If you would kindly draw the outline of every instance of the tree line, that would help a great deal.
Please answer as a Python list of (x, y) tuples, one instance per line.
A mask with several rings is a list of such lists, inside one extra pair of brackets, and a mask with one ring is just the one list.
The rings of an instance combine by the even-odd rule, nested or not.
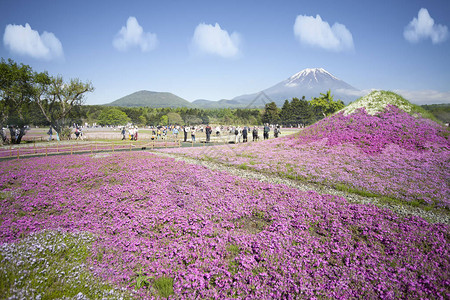
[(84, 106), (80, 108), (80, 119), (90, 124), (96, 123), (102, 126), (118, 126), (130, 123), (142, 126), (175, 125), (219, 124), (226, 125), (232, 124), (239, 125), (260, 125), (265, 123), (274, 124), (279, 124), (287, 126), (309, 125), (343, 108), (344, 106), (343, 102), (339, 100), (335, 101), (329, 90), (324, 94), (320, 94), (320, 97), (316, 97), (309, 101), (302, 97), (302, 99), (294, 98), (290, 101), (286, 99), (282, 108), (278, 108), (275, 102), (267, 103), (263, 109), (233, 109), (229, 108), (215, 109), (184, 108), (161, 108), (139, 107), (112, 107), (95, 105), (93, 106)]
[(262, 117), (262, 123), (279, 124), (287, 126), (309, 125), (345, 107), (344, 103), (340, 100), (335, 101), (329, 89), (326, 93), (320, 93), (320, 97), (315, 97), (308, 102), (303, 95), (302, 99), (294, 98), (290, 101), (286, 99), (280, 110), (274, 102), (266, 104)]
[(275, 102), (267, 103), (263, 109), (238, 109), (224, 108), (220, 109), (178, 108), (125, 107), (112, 107), (100, 105), (83, 105), (79, 110), (79, 123), (96, 124), (102, 126), (118, 126), (130, 123), (141, 126), (178, 125), (216, 124), (229, 125), (260, 125), (264, 123), (275, 124), (281, 124), (286, 126), (309, 125), (327, 116), (344, 107), (342, 100), (334, 101), (330, 91), (320, 96), (309, 101), (303, 97), (302, 99), (294, 98), (290, 101), (286, 100), (282, 108), (278, 108)]

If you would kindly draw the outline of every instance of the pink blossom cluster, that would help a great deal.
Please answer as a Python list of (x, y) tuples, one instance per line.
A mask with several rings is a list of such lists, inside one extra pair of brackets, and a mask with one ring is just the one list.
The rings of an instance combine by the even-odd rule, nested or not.
[(121, 144), (97, 143), (69, 144), (55, 145), (55, 144), (48, 146), (42, 144), (36, 147), (32, 146), (29, 146), (17, 148), (8, 148), (6, 147), (0, 148), (0, 158), (15, 157), (20, 156), (45, 155), (66, 153), (85, 152), (113, 151), (141, 149), (143, 147), (150, 149), (153, 147), (157, 148), (164, 147), (179, 147), (179, 142), (167, 141), (169, 142), (149, 143), (143, 143), (130, 145), (125, 143)]
[[(174, 298), (186, 299), (225, 298), (271, 299), (318, 298), (363, 298), (367, 299), (422, 298), (448, 299), (450, 295), (450, 247), (449, 225), (431, 224), (417, 217), (401, 218), (389, 211), (370, 205), (352, 204), (340, 197), (296, 190), (283, 185), (275, 185), (242, 178), (143, 152), (122, 152), (103, 157), (86, 155), (56, 156), (0, 162), (0, 242), (12, 242), (29, 233), (47, 229), (63, 228), (69, 231), (85, 231), (93, 233), (97, 237), (90, 260), (96, 274), (118, 285), (133, 288), (138, 273), (155, 278), (163, 276), (174, 278)], [(155, 297), (154, 289), (144, 288), (139, 291), (142, 298)]]
[(448, 138), (448, 129), (427, 119), (412, 116), (393, 106), (388, 106), (385, 111), (376, 115), (368, 115), (363, 108), (356, 113), (348, 115), (340, 113), (323, 120), (305, 129), (298, 134), (262, 142), (197, 149), (166, 149), (162, 151), (184, 155), (200, 159), (213, 160), (224, 163), (269, 173), (273, 173), (295, 179), (333, 186), (345, 186), (355, 190), (410, 202), (439, 206), (450, 207), (450, 174), (448, 166), (450, 165), (450, 146)]
[(448, 139), (449, 132), (440, 125), (428, 119), (413, 116), (394, 106), (388, 105), (384, 111), (374, 115), (368, 114), (364, 108), (359, 109), (356, 113), (347, 115), (340, 113), (334, 115), (309, 127), (301, 133), (296, 141), (298, 143), (317, 141), (326, 138), (329, 146), (348, 144), (353, 144), (359, 147), (363, 151), (370, 154), (380, 153), (385, 147), (391, 144), (398, 145), (401, 149), (416, 151), (435, 149), (443, 149), (450, 150), (450, 145)]

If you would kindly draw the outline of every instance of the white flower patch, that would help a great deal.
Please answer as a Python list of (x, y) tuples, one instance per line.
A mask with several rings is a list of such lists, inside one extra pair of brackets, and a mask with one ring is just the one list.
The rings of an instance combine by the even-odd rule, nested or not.
[(381, 91), (374, 91), (369, 94), (365, 96), (360, 98), (343, 109), (344, 115), (354, 114), (359, 108), (365, 108), (366, 112), (371, 115), (381, 112), (389, 105), (393, 105), (406, 112), (411, 113), (412, 109), (412, 105), (408, 101), (404, 99), (400, 96), (396, 94), (391, 92)]

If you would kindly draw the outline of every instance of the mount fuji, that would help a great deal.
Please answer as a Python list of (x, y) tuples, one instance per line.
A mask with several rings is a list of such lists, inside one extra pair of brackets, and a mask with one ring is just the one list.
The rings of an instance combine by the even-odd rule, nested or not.
[[(351, 92), (356, 92), (359, 90), (334, 76), (330, 73), (322, 68), (307, 68), (295, 74), (283, 81), (273, 86), (262, 91), (267, 97), (278, 105), (282, 105), (286, 99), (291, 100), (293, 97), (302, 98), (303, 95), (308, 100), (314, 97), (319, 97), (321, 93), (326, 93), (327, 90), (331, 90), (331, 94), (334, 95), (335, 100), (339, 99), (347, 103), (354, 100), (358, 97), (351, 97)], [(251, 101), (262, 92), (254, 94), (244, 95), (233, 98), (234, 101), (243, 102)]]
[[(274, 101), (280, 108), (286, 99), (290, 100), (295, 97), (300, 99), (304, 96), (308, 100), (314, 97), (319, 97), (321, 93), (326, 93), (327, 90), (331, 90), (331, 94), (334, 96), (334, 100), (340, 99), (346, 104), (357, 99), (359, 90), (341, 80), (322, 68), (309, 68), (301, 71), (273, 86), (256, 93), (243, 95), (236, 97), (231, 100), (209, 101), (214, 103), (208, 103), (208, 106), (225, 107), (261, 107), (266, 103)], [(195, 104), (203, 106), (206, 104), (204, 99), (201, 103), (192, 102)]]

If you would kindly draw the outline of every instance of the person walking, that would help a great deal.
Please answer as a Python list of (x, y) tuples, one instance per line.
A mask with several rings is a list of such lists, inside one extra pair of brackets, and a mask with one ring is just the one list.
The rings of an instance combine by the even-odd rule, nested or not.
[(53, 131), (51, 125), (47, 133), (49, 136), (49, 137), (48, 141), (52, 141), (52, 139)]
[(126, 132), (125, 127), (122, 127), (122, 131), (121, 132), (122, 136), (122, 140), (125, 140), (126, 138)]
[(76, 127), (75, 132), (76, 140), (78, 140), (80, 135), (80, 131), (79, 127)]
[(279, 134), (281, 133), (280, 128), (280, 127), (278, 124), (274, 129), (274, 137), (277, 138), (278, 138)]
[(252, 133), (253, 138), (253, 142), (257, 141), (258, 139), (258, 130), (256, 126), (254, 126)]
[(160, 140), (162, 135), (161, 129), (162, 128), (158, 127), (157, 132), (157, 140)]
[(189, 126), (185, 126), (183, 132), (184, 130), (184, 142), (188, 141), (187, 140), (188, 132), (189, 134), (190, 130)]
[(236, 127), (234, 132), (235, 136), (235, 144), (239, 143), (240, 139), (240, 127)]
[(210, 142), (210, 138), (212, 131), (212, 129), (209, 124), (206, 126), (206, 142)]
[(247, 142), (248, 130), (246, 126), (245, 126), (242, 131), (243, 142), (245, 143)]
[(192, 142), (195, 142), (195, 138), (196, 128), (194, 127), (192, 127), (190, 131), (191, 133), (191, 138)]
[(128, 131), (129, 133), (130, 140), (134, 140), (134, 128), (135, 127), (131, 126)]
[(264, 140), (269, 139), (269, 135), (270, 129), (267, 123), (266, 123), (264, 127), (263, 132)]

